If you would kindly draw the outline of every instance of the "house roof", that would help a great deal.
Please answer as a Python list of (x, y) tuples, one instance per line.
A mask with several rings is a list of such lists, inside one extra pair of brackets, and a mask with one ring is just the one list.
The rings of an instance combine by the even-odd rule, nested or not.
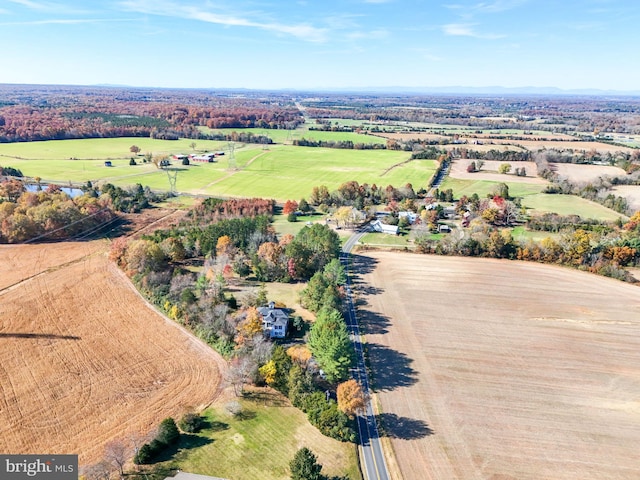
[(380, 220), (376, 220), (372, 222), (371, 221), (371, 225), (374, 230), (380, 232), (384, 233), (397, 234), (399, 229), (399, 226), (385, 224), (379, 221)]

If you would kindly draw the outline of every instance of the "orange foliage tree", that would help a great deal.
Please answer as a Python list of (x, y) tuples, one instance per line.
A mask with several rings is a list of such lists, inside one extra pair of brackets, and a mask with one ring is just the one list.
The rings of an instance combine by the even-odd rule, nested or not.
[(359, 383), (354, 379), (350, 379), (338, 385), (337, 390), (338, 409), (347, 415), (352, 416), (361, 412), (365, 411), (368, 400), (368, 396)]
[(283, 210), (283, 214), (288, 215), (286, 214), (294, 213), (298, 208), (298, 203), (294, 200), (287, 200), (284, 205)]

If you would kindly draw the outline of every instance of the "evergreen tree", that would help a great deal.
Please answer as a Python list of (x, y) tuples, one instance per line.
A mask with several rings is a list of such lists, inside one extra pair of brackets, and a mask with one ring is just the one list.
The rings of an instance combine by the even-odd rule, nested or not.
[(322, 465), (318, 464), (316, 455), (309, 449), (304, 447), (297, 451), (293, 459), (290, 463), (291, 477), (292, 480), (320, 480), (323, 478), (321, 474)]

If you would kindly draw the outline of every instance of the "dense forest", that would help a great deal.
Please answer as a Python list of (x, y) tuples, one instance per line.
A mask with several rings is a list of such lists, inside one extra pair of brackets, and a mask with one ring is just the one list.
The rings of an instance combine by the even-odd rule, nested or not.
[(293, 128), (303, 122), (302, 115), (291, 101), (276, 97), (265, 98), (246, 95), (235, 95), (194, 90), (162, 90), (85, 87), (27, 86), (0, 85), (0, 142), (7, 142), (80, 138), (137, 136), (167, 139), (188, 138), (207, 138), (207, 134), (202, 132), (198, 127), (221, 128), (241, 128), (256, 127), (268, 129)]

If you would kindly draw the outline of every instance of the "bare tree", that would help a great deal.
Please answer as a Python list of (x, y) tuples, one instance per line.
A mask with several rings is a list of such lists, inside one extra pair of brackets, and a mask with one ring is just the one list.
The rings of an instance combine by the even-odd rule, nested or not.
[(126, 446), (126, 444), (120, 440), (112, 440), (105, 445), (104, 454), (105, 460), (119, 470), (120, 477), (124, 479), (124, 467), (131, 454), (130, 448)]
[(86, 480), (110, 480), (111, 474), (113, 468), (111, 464), (105, 460), (100, 461), (100, 462), (93, 464), (87, 466), (82, 469), (81, 473)]
[(225, 408), (229, 413), (235, 417), (242, 413), (242, 405), (237, 401), (231, 401), (231, 402), (226, 403)]
[(237, 357), (230, 362), (228, 371), (225, 376), (228, 383), (233, 386), (234, 392), (236, 396), (240, 396), (244, 390), (244, 386), (256, 375), (257, 365), (253, 359), (246, 357)]

